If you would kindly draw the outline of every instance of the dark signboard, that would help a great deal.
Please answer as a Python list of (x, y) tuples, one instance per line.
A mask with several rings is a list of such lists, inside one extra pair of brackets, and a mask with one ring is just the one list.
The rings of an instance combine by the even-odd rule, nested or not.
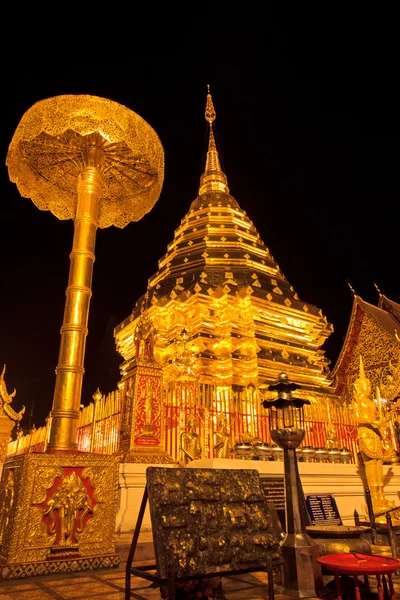
[(336, 503), (336, 502), (333, 496), (329, 494), (323, 494), (321, 495), (306, 495), (305, 497), (307, 510), (311, 520), (312, 525), (343, 525)]
[(279, 541), (273, 528), (271, 515), (262, 490), (258, 471), (250, 469), (210, 469), (147, 467), (146, 477), (157, 571), (160, 577), (167, 578), (170, 572), (178, 578), (231, 571), (247, 570), (267, 564), (269, 556), (275, 561), (281, 560)]
[(277, 510), (285, 510), (285, 494), (284, 477), (277, 477), (273, 478), (267, 477), (261, 477), (261, 485), (265, 496), (268, 503), (272, 503)]

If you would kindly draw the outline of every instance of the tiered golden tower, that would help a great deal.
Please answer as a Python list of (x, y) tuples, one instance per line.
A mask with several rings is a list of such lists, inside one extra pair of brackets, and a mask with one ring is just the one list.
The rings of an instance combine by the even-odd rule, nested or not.
[(257, 434), (257, 414), (260, 406), (259, 389), (277, 379), (279, 372), (284, 371), (301, 386), (302, 394), (314, 401), (331, 394), (328, 362), (321, 347), (333, 329), (319, 309), (301, 300), (280, 269), (250, 219), (229, 191), (227, 178), (221, 167), (213, 128), (216, 115), (211, 96), (208, 91), (205, 116), (209, 126), (209, 141), (205, 168), (200, 180), (199, 193), (177, 229), (165, 255), (160, 259), (158, 271), (149, 279), (146, 293), (137, 303), (131, 315), (115, 328), (116, 347), (127, 362), (122, 367), (122, 375), (135, 352), (134, 334), (141, 312), (145, 310), (157, 331), (154, 355), (163, 368), (165, 404), (191, 411), (198, 405), (220, 412), (233, 414), (244, 402), (254, 421), (253, 434)]

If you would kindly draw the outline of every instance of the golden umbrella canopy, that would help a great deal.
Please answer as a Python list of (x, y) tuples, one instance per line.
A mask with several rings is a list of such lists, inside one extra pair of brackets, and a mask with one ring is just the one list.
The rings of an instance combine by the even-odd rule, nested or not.
[(104, 161), (101, 169), (103, 178), (102, 193), (99, 202), (99, 212), (98, 227), (105, 228), (113, 225), (122, 228), (132, 221), (138, 221), (152, 209), (160, 194), (164, 177), (164, 151), (157, 134), (144, 119), (123, 105), (107, 99), (89, 95), (61, 95), (36, 102), (23, 116), (9, 146), (6, 162), (8, 168), (10, 180), (16, 184), (21, 196), (30, 198), (40, 210), (49, 210), (60, 220), (75, 219), (77, 200), (77, 178), (85, 165), (88, 145), (101, 145)]

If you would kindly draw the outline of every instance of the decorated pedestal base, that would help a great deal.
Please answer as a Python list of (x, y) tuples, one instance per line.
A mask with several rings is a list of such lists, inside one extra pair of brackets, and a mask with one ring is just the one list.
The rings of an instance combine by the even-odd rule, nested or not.
[(15, 579), (59, 572), (65, 573), (113, 567), (119, 565), (119, 556), (115, 553), (114, 536), (117, 505), (118, 475), (119, 457), (67, 452), (69, 453), (34, 453), (17, 456), (6, 460), (3, 469), (0, 493), (0, 577), (4, 579)]
[(162, 367), (155, 362), (153, 355), (154, 329), (149, 319), (142, 318), (137, 327), (135, 334), (137, 338), (137, 355), (131, 362), (124, 364), (123, 369), (124, 374), (120, 387), (123, 406), (120, 435), (120, 463), (159, 464), (173, 464), (175, 460), (165, 451), (163, 442), (164, 434), (163, 402), (162, 395)]

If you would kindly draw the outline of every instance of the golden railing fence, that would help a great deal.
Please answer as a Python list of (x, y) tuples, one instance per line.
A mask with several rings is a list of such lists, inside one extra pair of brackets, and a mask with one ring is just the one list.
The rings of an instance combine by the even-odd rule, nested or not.
[[(180, 389), (164, 391), (164, 423), (165, 433), (164, 440), (166, 452), (177, 462), (181, 459), (180, 442), (180, 435), (186, 428), (189, 417), (193, 414), (197, 419), (197, 429), (202, 441), (202, 458), (210, 458), (214, 456), (214, 435), (219, 415), (225, 414), (232, 447), (239, 441), (260, 441), (271, 443), (269, 420), (265, 410), (260, 407), (259, 399), (251, 395), (233, 394), (228, 387), (216, 389), (213, 385), (201, 386), (197, 390), (197, 395), (190, 391), (190, 402), (185, 401), (184, 394)], [(121, 404), (119, 391), (117, 390), (105, 395), (95, 393), (93, 402), (86, 406), (81, 406), (77, 438), (78, 451), (102, 454), (115, 454), (119, 448), (119, 433), (121, 414)], [(353, 457), (351, 462), (357, 462), (357, 426), (352, 411), (347, 407), (342, 407), (327, 400), (327, 405), (312, 404), (305, 407), (305, 438), (302, 445), (317, 448), (324, 448), (333, 431), (338, 447), (350, 450)], [(7, 456), (32, 452), (45, 451), (48, 443), (51, 420), (50, 415), (44, 426), (37, 429), (33, 428), (25, 435), (19, 434), (16, 439), (9, 443)], [(389, 430), (395, 450), (400, 451), (398, 441), (392, 424)]]

